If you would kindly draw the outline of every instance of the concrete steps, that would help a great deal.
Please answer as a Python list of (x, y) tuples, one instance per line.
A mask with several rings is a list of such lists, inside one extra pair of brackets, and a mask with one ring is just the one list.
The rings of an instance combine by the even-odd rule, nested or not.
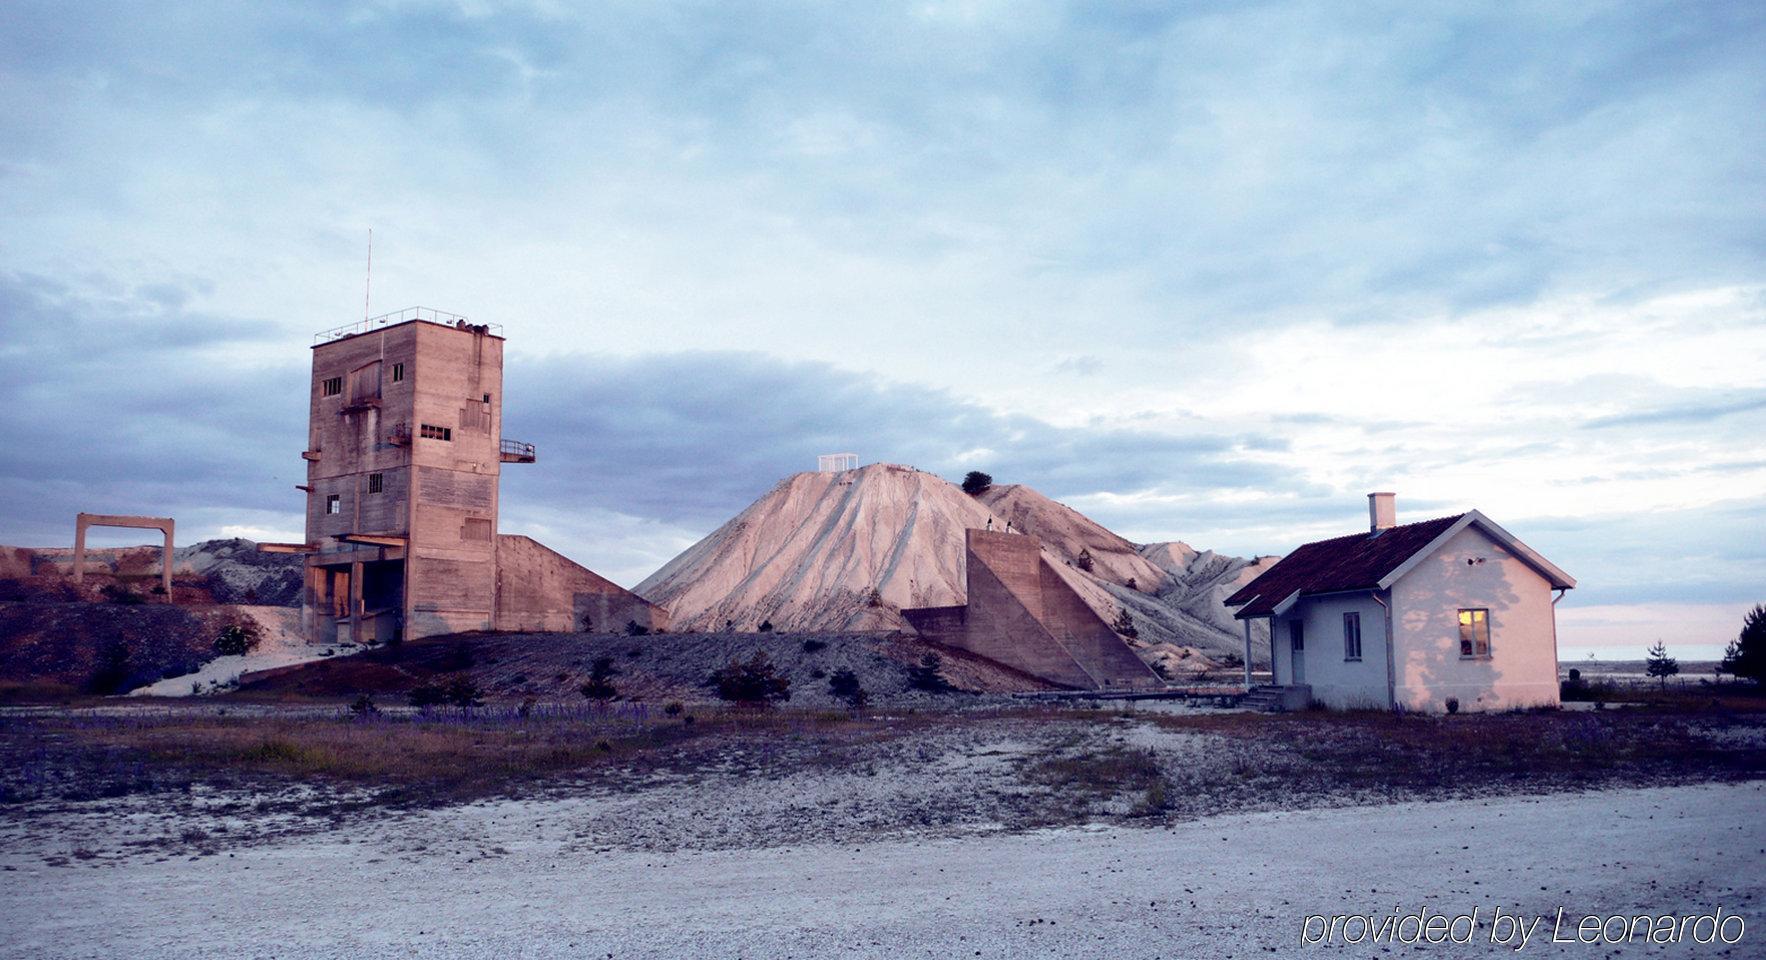
[(1239, 701), (1238, 705), (1243, 708), (1269, 712), (1278, 712), (1304, 709), (1310, 704), (1311, 698), (1310, 686), (1302, 685), (1297, 686), (1271, 685), (1267, 684), (1253, 687)]

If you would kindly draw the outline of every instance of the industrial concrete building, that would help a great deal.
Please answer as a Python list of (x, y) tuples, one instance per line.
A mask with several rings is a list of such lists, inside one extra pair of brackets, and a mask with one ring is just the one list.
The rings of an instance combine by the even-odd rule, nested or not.
[(311, 643), (377, 642), (475, 630), (612, 630), (632, 621), (652, 629), (667, 626), (666, 612), (526, 537), (501, 535), (497, 529), (501, 465), (535, 463), (534, 445), (502, 438), (502, 339), (499, 328), (427, 308), (413, 308), (320, 333), (313, 348), (307, 469), (306, 542), (264, 547), (307, 554), (302, 625)]
[(1161, 679), (1110, 626), (1106, 624), (1042, 554), (1040, 541), (1029, 535), (967, 529), (965, 543), (966, 604), (957, 606), (904, 609), (901, 616), (919, 633), (932, 642), (972, 652), (1053, 684), (1074, 689), (1130, 689), (1159, 687)]

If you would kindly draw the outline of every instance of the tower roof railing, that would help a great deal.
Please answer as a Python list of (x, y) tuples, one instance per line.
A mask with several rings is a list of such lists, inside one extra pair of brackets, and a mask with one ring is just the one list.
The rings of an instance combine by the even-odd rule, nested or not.
[(472, 324), (465, 316), (421, 306), (414, 306), (347, 324), (317, 333), (314, 337), (314, 344), (321, 344), (369, 332), (414, 320), (418, 320), (461, 329), (481, 329), (485, 332), (501, 337), (503, 329), (502, 324)]

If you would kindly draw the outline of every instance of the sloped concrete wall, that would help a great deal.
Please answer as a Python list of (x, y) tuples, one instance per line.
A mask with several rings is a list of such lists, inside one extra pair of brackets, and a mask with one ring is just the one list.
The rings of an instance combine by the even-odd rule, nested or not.
[(997, 533), (971, 529), (966, 532), (967, 604), (962, 608), (946, 607), (902, 611), (905, 619), (931, 641), (969, 651), (1055, 684), (1081, 689), (1156, 685), (1158, 677), (1093, 611), (1043, 558), (1038, 540), (1028, 535)]
[(496, 629), (508, 631), (580, 631), (586, 619), (596, 633), (618, 631), (633, 621), (652, 630), (669, 626), (668, 613), (527, 536), (498, 535)]

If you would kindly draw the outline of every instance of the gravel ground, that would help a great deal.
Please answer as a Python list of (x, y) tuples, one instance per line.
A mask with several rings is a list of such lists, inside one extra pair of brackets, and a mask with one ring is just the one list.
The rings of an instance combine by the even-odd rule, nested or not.
[[(714, 850), (607, 849), (585, 841), (599, 819), (626, 814), (599, 798), (499, 801), (391, 817), (342, 821), (333, 831), (262, 842), (222, 854), (44, 864), (38, 844), (9, 830), (0, 842), (0, 957), (168, 957), (1110, 957), (1381, 956), (1417, 948), (1300, 946), (1306, 915), (1481, 911), (1482, 925), (1471, 945), (1433, 944), (1416, 955), (1449, 958), (1511, 955), (1512, 948), (1488, 943), (1488, 918), (1495, 907), (1546, 918), (1526, 956), (1761, 956), (1766, 829), (1758, 815), (1766, 798), (1758, 782), (1219, 816), (1153, 828), (1106, 826)], [(1559, 906), (1567, 915), (1712, 911), (1720, 906), (1750, 921), (1743, 941), (1731, 947), (1550, 944), (1549, 928)]]

